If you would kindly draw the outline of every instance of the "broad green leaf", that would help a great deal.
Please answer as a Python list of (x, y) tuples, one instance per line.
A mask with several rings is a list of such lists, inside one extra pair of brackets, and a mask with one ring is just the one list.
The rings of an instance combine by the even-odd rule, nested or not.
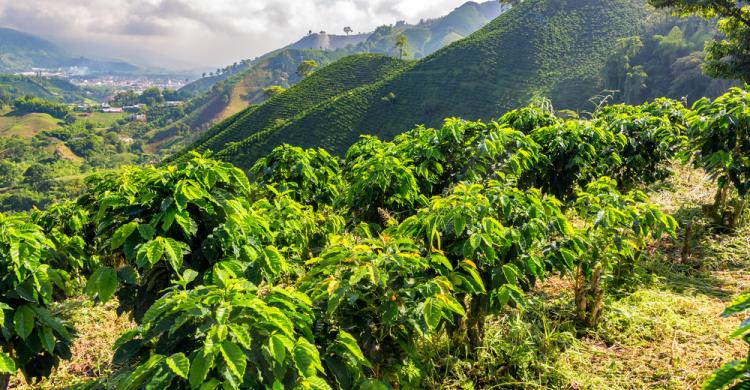
[(182, 243), (170, 238), (166, 238), (164, 241), (164, 248), (167, 255), (168, 260), (173, 269), (178, 273), (182, 266), (183, 260), (183, 253), (185, 249), (186, 245)]
[(297, 368), (304, 377), (312, 377), (316, 376), (317, 370), (324, 373), (324, 370), (321, 364), (318, 349), (308, 341), (302, 338), (300, 338), (295, 345), (293, 353), (294, 361)]
[(226, 340), (221, 343), (221, 347), (220, 349), (225, 362), (232, 373), (235, 377), (240, 379), (244, 377), (247, 362), (246, 361), (246, 357), (241, 348), (231, 341)]
[(130, 222), (118, 228), (114, 233), (111, 239), (111, 249), (117, 249), (121, 247), (137, 228), (139, 224), (136, 222)]
[(101, 273), (97, 280), (97, 291), (99, 299), (103, 302), (107, 302), (114, 294), (116, 290), (118, 285), (118, 281), (117, 272), (112, 268), (106, 267), (108, 268), (101, 268)]
[(190, 362), (187, 358), (183, 353), (178, 353), (172, 355), (166, 359), (166, 363), (169, 368), (177, 375), (187, 380), (190, 368)]
[(10, 356), (5, 353), (0, 351), (0, 373), (7, 374), (15, 374), (16, 370), (15, 362)]
[(203, 347), (195, 352), (195, 356), (191, 363), (189, 373), (189, 382), (192, 388), (195, 389), (199, 388), (205, 380), (208, 373), (214, 365), (214, 359), (215, 355), (211, 354), (205, 355)]
[(424, 303), (423, 308), (423, 315), (426, 323), (428, 327), (432, 330), (436, 329), (439, 325), (442, 317), (442, 303), (433, 298), (427, 298)]
[(13, 321), (16, 334), (20, 337), (25, 340), (29, 337), (32, 332), (34, 328), (35, 318), (34, 312), (29, 305), (22, 305), (17, 308), (15, 312)]
[(283, 364), (286, 358), (286, 354), (287, 350), (284, 341), (281, 339), (287, 337), (276, 333), (269, 337), (269, 349), (273, 357), (278, 363)]

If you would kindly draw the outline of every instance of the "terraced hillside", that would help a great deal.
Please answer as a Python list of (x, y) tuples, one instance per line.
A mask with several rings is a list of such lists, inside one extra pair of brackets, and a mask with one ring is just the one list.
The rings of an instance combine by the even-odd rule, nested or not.
[(258, 132), (269, 131), (284, 125), (286, 120), (299, 116), (321, 103), (350, 92), (357, 88), (391, 76), (409, 67), (409, 63), (385, 56), (369, 54), (360, 54), (345, 58), (319, 70), (284, 93), (272, 98), (260, 106), (249, 109), (230, 118), (214, 127), (197, 142), (182, 153), (183, 158), (188, 150), (221, 150), (227, 147), (230, 143), (242, 141), (247, 137), (248, 129), (258, 129)]
[[(557, 108), (579, 110), (590, 108), (588, 100), (602, 90), (602, 70), (614, 40), (635, 34), (655, 11), (640, 0), (557, 0), (553, 1), (529, 0), (514, 8), (471, 36), (447, 47), (395, 75), (330, 99), (293, 117), (286, 116), (275, 118), (284, 121), (271, 128), (260, 128), (245, 120), (242, 114), (232, 119), (233, 134), (230, 142), (245, 137), (241, 142), (227, 145), (228, 141), (209, 145), (220, 157), (247, 168), (259, 157), (283, 142), (306, 147), (321, 146), (340, 154), (363, 134), (373, 134), (389, 138), (416, 124), (437, 125), (437, 118), (453, 116), (488, 119), (520, 106), (534, 96), (548, 96)], [(323, 85), (308, 87), (323, 89)]]
[(344, 56), (344, 52), (328, 52), (320, 50), (298, 49), (277, 51), (249, 64), (246, 69), (230, 76), (226, 79), (212, 86), (209, 91), (202, 94), (190, 101), (186, 110), (187, 115), (182, 119), (162, 128), (158, 128), (152, 131), (152, 141), (164, 147), (175, 141), (180, 141), (178, 134), (180, 128), (186, 126), (191, 129), (200, 131), (233, 115), (247, 109), (249, 105), (258, 103), (264, 100), (263, 89), (272, 85), (287, 87), (297, 82), (300, 78), (295, 72), (298, 64), (305, 60), (313, 60), (322, 65), (328, 64)]
[(163, 148), (185, 140), (176, 138), (179, 128), (186, 126), (193, 130), (201, 131), (207, 126), (228, 118), (254, 104), (262, 103), (267, 98), (263, 92), (266, 87), (278, 85), (287, 89), (301, 79), (295, 72), (299, 63), (305, 60), (314, 60), (323, 66), (351, 54), (371, 53), (397, 56), (395, 48), (396, 37), (402, 34), (409, 39), (407, 50), (409, 59), (422, 58), (473, 33), (510, 8), (494, 0), (481, 3), (469, 1), (443, 17), (422, 21), (417, 24), (399, 23), (380, 27), (373, 32), (364, 34), (339, 35), (322, 32), (309, 34), (295, 43), (252, 60), (246, 60), (228, 67), (221, 72), (195, 81), (182, 88), (181, 92), (197, 95), (190, 104), (187, 117), (166, 127), (151, 132), (155, 141)]

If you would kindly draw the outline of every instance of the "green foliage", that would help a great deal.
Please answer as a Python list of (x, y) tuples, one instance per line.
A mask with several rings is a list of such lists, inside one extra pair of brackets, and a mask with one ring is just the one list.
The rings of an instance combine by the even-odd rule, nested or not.
[[(196, 156), (193, 160), (178, 167), (126, 169), (119, 173), (89, 178), (89, 194), (78, 200), (79, 204), (90, 209), (95, 238), (93, 245), (101, 256), (103, 265), (117, 269), (121, 280), (129, 287), (121, 292), (121, 304), (131, 307), (135, 305), (137, 319), (155, 299), (158, 292), (169, 285), (169, 279), (186, 267), (203, 273), (215, 263), (229, 258), (242, 259), (247, 262), (274, 257), (273, 238), (266, 221), (250, 208), (251, 188), (246, 176), (233, 166)], [(267, 265), (250, 270), (258, 277), (272, 280), (279, 275), (279, 268), (270, 266), (267, 260), (260, 262)], [(87, 291), (103, 300), (102, 291), (90, 279)]]
[(67, 105), (55, 103), (37, 98), (25, 97), (27, 98), (19, 98), (13, 103), (14, 109), (20, 113), (46, 113), (58, 119), (65, 119), (71, 115), (71, 110)]
[(693, 13), (709, 18), (719, 17), (718, 25), (720, 31), (724, 35), (723, 39), (711, 41), (706, 45), (707, 61), (705, 68), (706, 72), (714, 77), (738, 79), (746, 83), (750, 82), (750, 73), (747, 69), (750, 53), (746, 43), (750, 34), (750, 9), (747, 1), (718, 0), (650, 0), (649, 2), (657, 7), (663, 8), (668, 7), (683, 13)]
[(0, 335), (2, 342), (0, 349), (0, 383), (7, 386), (9, 377), (19, 369), (28, 379), (47, 376), (60, 359), (70, 357), (69, 344), (73, 337), (72, 330), (66, 326), (48, 310), (48, 306), (55, 297), (55, 291), (68, 291), (67, 283), (69, 276), (65, 271), (54, 268), (49, 262), (55, 251), (54, 243), (46, 238), (41, 228), (18, 216), (8, 216), (0, 214), (0, 294)]
[(231, 272), (230, 268), (218, 264), (212, 273), (213, 279), (210, 284), (189, 289), (184, 288), (198, 275), (195, 271), (186, 270), (174, 286), (147, 311), (141, 324), (136, 330), (126, 333), (116, 342), (115, 362), (136, 361), (140, 363), (127, 377), (122, 378), (121, 386), (126, 389), (149, 388), (248, 388), (288, 388), (321, 382), (319, 375), (323, 373), (323, 367), (312, 337), (313, 314), (309, 297), (293, 290), (276, 287), (258, 287)]
[(649, 202), (648, 198), (644, 193), (637, 191), (622, 194), (617, 189), (617, 182), (607, 177), (602, 177), (588, 184), (584, 190), (578, 193), (574, 206), (579, 217), (585, 222), (585, 226), (578, 230), (575, 235), (561, 245), (553, 257), (563, 260), (573, 258), (577, 259), (575, 294), (576, 312), (580, 321), (590, 326), (596, 326), (601, 318), (605, 288), (628, 279), (636, 267), (649, 238), (657, 239), (666, 234), (676, 236), (677, 223), (674, 218), (660, 211), (657, 206)]
[[(730, 229), (737, 227), (742, 220), (748, 200), (747, 194), (750, 188), (750, 114), (748, 107), (750, 96), (747, 91), (733, 87), (728, 93), (712, 101), (704, 98), (694, 104), (695, 115), (690, 118), (690, 134), (695, 164), (705, 169), (711, 178), (717, 182), (718, 188), (714, 209), (715, 218), (717, 223)], [(737, 191), (740, 199), (732, 200), (731, 196), (733, 190)]]
[(390, 383), (400, 383), (405, 379), (397, 377), (399, 368), (418, 358), (415, 354), (415, 344), (422, 337), (435, 333), (447, 323), (454, 323), (456, 318), (464, 315), (464, 308), (454, 296), (456, 288), (450, 278), (453, 268), (441, 254), (435, 252), (427, 256), (420, 254), (420, 246), (408, 238), (390, 235), (397, 232), (386, 231), (378, 237), (339, 236), (317, 257), (308, 262), (309, 269), (301, 282), (301, 288), (308, 293), (316, 304), (323, 331), (319, 334), (324, 345), (333, 343), (332, 335), (341, 330), (352, 334), (365, 354), (355, 361), (342, 360), (342, 356), (326, 359), (326, 365), (334, 372), (347, 372), (346, 376), (338, 375), (337, 381), (345, 388), (355, 387), (367, 377), (360, 369), (371, 368), (375, 376)]
[(619, 152), (622, 162), (621, 167), (611, 175), (622, 185), (626, 187), (631, 187), (638, 184), (650, 184), (665, 179), (670, 175), (670, 164), (687, 149), (686, 123), (688, 111), (681, 103), (666, 99), (660, 99), (656, 101), (640, 106), (630, 106), (618, 105), (608, 106), (596, 113), (596, 120), (611, 132), (623, 134), (626, 140), (624, 147)]
[[(705, 390), (719, 390), (727, 388), (740, 389), (750, 385), (750, 379), (747, 378), (750, 371), (750, 354), (747, 359), (728, 362), (714, 372), (703, 384), (702, 388)], [(737, 297), (731, 304), (722, 314), (723, 318), (746, 312), (750, 307), (750, 294), (744, 293)], [(745, 319), (741, 324), (731, 335), (732, 338), (743, 337), (746, 343), (750, 344), (750, 319)]]
[(343, 184), (339, 160), (322, 149), (311, 149), (305, 150), (287, 145), (283, 145), (275, 149), (265, 157), (258, 160), (250, 170), (249, 175), (254, 182), (262, 186), (269, 185), (276, 186), (279, 191), (290, 191), (290, 195), (299, 202), (316, 206), (323, 204), (331, 205), (341, 192)]
[(313, 60), (304, 60), (297, 66), (296, 72), (298, 76), (303, 78), (308, 76), (319, 66), (317, 62)]

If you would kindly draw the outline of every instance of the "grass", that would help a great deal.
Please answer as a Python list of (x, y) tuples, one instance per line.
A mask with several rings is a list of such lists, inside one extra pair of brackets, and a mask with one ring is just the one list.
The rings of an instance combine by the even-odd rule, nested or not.
[(66, 361), (56, 368), (50, 377), (38, 383), (29, 384), (19, 375), (14, 380), (13, 386), (19, 389), (59, 389), (72, 387), (85, 384), (101, 377), (105, 377), (115, 370), (110, 363), (113, 355), (112, 346), (119, 335), (132, 328), (134, 324), (125, 316), (117, 316), (116, 311), (117, 303), (115, 299), (104, 305), (95, 305), (86, 297), (75, 297), (54, 305), (52, 309), (54, 313), (59, 313), (63, 319), (71, 323), (76, 328), (78, 333), (71, 349), (73, 357), (70, 361)]
[(61, 128), (61, 123), (58, 119), (54, 118), (48, 114), (35, 113), (20, 115), (9, 113), (4, 115), (0, 116), (0, 136), (5, 137), (9, 137), (18, 136), (26, 138), (31, 138), (42, 131)]
[(699, 211), (713, 200), (713, 185), (701, 171), (676, 165), (674, 177), (662, 185), (648, 190), (652, 200), (677, 217), (684, 227), (687, 220), (693, 223), (692, 245), (686, 260), (682, 258), (684, 230), (676, 240), (665, 239), (655, 244), (648, 259), (643, 262), (638, 281), (630, 290), (612, 294), (606, 302), (606, 315), (600, 328), (582, 332), (574, 326), (572, 282), (569, 278), (550, 278), (529, 295), (531, 304), (524, 310), (509, 310), (488, 322), (488, 333), (483, 347), (475, 358), (468, 358), (447, 340), (441, 339), (427, 344), (422, 352), (433, 366), (427, 370), (426, 381), (430, 388), (473, 389), (698, 389), (711, 372), (725, 362), (747, 356), (747, 345), (740, 340), (727, 337), (741, 323), (742, 317), (721, 318), (720, 314), (734, 297), (750, 288), (750, 225), (733, 234), (720, 235), (713, 232), (709, 222)]

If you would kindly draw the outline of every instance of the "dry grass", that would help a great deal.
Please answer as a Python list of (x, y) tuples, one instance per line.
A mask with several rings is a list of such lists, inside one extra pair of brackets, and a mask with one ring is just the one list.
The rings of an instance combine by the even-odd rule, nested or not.
[(109, 374), (114, 370), (111, 364), (113, 353), (112, 347), (118, 336), (135, 325), (125, 316), (118, 316), (116, 312), (117, 302), (113, 300), (104, 305), (95, 305), (86, 297), (78, 297), (66, 300), (54, 306), (53, 311), (72, 324), (77, 329), (77, 337), (74, 341), (71, 349), (73, 357), (70, 361), (63, 361), (61, 365), (54, 370), (52, 375), (39, 383), (27, 384), (20, 374), (15, 379), (15, 386), (20, 389), (62, 389), (85, 383)]
[[(724, 362), (745, 356), (748, 346), (740, 340), (732, 340), (727, 337), (739, 324), (741, 318), (721, 318), (720, 314), (732, 298), (741, 292), (750, 290), (750, 274), (747, 270), (750, 263), (750, 227), (733, 234), (720, 235), (714, 232), (703, 215), (703, 207), (712, 203), (715, 187), (702, 171), (675, 165), (675, 175), (666, 185), (649, 191), (652, 200), (677, 218), (683, 227), (677, 240), (667, 239), (656, 246), (653, 259), (645, 267), (653, 281), (624, 298), (608, 302), (608, 316), (601, 328), (566, 351), (559, 362), (559, 369), (569, 380), (572, 389), (698, 389), (707, 376)], [(684, 225), (693, 224), (687, 260), (681, 256), (685, 238)]]

